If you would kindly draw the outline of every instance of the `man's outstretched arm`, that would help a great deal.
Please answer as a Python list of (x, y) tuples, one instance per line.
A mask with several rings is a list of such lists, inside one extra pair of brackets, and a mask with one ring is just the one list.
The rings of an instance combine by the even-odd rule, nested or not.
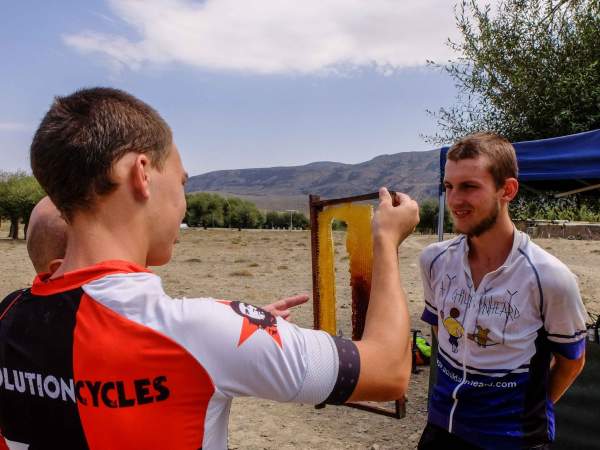
[[(180, 303), (181, 324), (176, 330), (189, 345), (189, 349), (216, 382), (218, 389), (228, 397), (253, 396), (286, 402), (341, 404), (350, 400), (390, 400), (402, 398), (406, 390), (410, 373), (411, 356), (409, 344), (410, 326), (405, 296), (400, 284), (397, 251), (400, 242), (411, 233), (418, 221), (418, 206), (408, 196), (399, 195), (399, 206), (394, 206), (387, 190), (382, 189), (380, 205), (373, 218), (374, 256), (371, 296), (362, 340), (355, 342), (330, 335), (323, 331), (300, 328), (266, 312), (241, 302), (185, 300)], [(305, 298), (296, 298), (291, 304), (301, 302)], [(285, 305), (275, 304), (283, 310)], [(207, 342), (219, 344), (207, 346)]]

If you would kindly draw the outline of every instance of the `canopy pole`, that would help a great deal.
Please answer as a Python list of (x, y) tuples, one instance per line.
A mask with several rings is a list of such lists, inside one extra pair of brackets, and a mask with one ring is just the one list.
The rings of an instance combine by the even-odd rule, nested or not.
[(600, 188), (600, 184), (596, 184), (594, 185), (588, 186), (572, 190), (554, 195), (555, 198), (560, 198), (568, 196), (574, 194), (588, 191)]
[(440, 189), (439, 199), (438, 218), (438, 241), (440, 242), (444, 240), (444, 226), (445, 204), (445, 191)]

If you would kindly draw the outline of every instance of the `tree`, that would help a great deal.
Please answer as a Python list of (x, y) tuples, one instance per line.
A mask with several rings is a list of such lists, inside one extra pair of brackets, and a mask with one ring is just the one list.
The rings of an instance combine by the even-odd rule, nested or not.
[[(438, 224), (439, 204), (437, 200), (431, 199), (427, 199), (420, 203), (420, 209), (419, 213), (420, 221), (416, 229), (423, 233), (434, 233), (437, 229)], [(444, 231), (451, 231), (451, 223), (449, 214), (447, 209), (444, 209)]]
[(25, 226), (25, 236), (26, 234), (30, 215), (33, 208), (45, 194), (35, 178), (23, 172), (9, 173), (5, 172), (0, 174), (0, 214), (10, 220), (10, 227), (9, 236), (13, 239), (18, 239), (19, 220), (22, 219)]
[(300, 229), (305, 230), (309, 228), (309, 220), (306, 216), (306, 215), (300, 212), (293, 212), (293, 225), (295, 229)]
[(282, 228), (284, 219), (281, 213), (276, 211), (268, 211), (265, 216), (265, 222), (264, 224), (265, 228), (273, 229), (277, 229)]
[(222, 227), (224, 220), (224, 209), (225, 199), (216, 194), (206, 193), (194, 193), (186, 196), (187, 206), (185, 221), (188, 225), (196, 227), (201, 226), (205, 228), (212, 227)]
[[(292, 222), (294, 229), (300, 229), (304, 230), (309, 228), (309, 219), (303, 213), (296, 211), (291, 212), (289, 211), (282, 212), (270, 211), (266, 213), (264, 224), (264, 228), (279, 229), (289, 229), (290, 225), (290, 222)], [(290, 213), (292, 216), (290, 219)]]
[(262, 215), (255, 205), (249, 201), (233, 197), (228, 199), (228, 201), (230, 210), (229, 217), (231, 227), (236, 227), (240, 230), (243, 228), (260, 228), (264, 222), (264, 219)]
[(445, 65), (433, 64), (445, 71), (454, 79), (459, 90), (456, 105), (431, 113), (437, 120), (442, 133), (426, 137), (431, 144), (448, 143), (473, 132), (486, 130), (500, 133), (512, 141), (531, 140), (576, 133), (600, 127), (600, 0), (500, 0), (494, 13), (489, 6), (479, 6), (477, 0), (463, 0), (456, 10), (456, 22), (462, 36), (461, 42), (448, 41), (449, 47), (459, 54), (458, 58)]

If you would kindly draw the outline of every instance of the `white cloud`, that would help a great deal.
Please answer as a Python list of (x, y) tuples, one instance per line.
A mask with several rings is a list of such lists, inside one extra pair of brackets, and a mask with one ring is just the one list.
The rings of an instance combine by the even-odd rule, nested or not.
[(137, 70), (148, 64), (164, 65), (175, 63), (210, 69), (243, 71), (263, 74), (278, 73), (315, 73), (327, 71), (343, 71), (358, 67), (375, 67), (384, 72), (423, 65), (427, 59), (443, 61), (453, 55), (444, 44), (446, 39), (457, 35), (451, 1), (441, 0), (194, 0), (109, 0), (110, 7), (115, 16), (130, 26), (136, 37), (132, 39), (121, 35), (100, 33), (91, 29), (63, 36), (65, 43), (83, 53), (103, 54), (115, 67)]
[(31, 126), (27, 124), (23, 123), (13, 122), (0, 122), (0, 131), (27, 131), (31, 129)]

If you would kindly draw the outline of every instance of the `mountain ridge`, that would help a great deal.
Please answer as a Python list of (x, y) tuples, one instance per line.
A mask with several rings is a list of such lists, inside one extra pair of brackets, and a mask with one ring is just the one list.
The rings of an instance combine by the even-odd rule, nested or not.
[(439, 150), (430, 150), (381, 155), (361, 163), (351, 164), (328, 161), (318, 161), (298, 166), (286, 166), (224, 170), (215, 171), (190, 177), (186, 187), (186, 192), (213, 192), (228, 196), (238, 196), (253, 201), (262, 209), (299, 209), (304, 211), (308, 210), (308, 194), (315, 194), (325, 198), (342, 197), (361, 194), (377, 190), (381, 185), (405, 192), (418, 200), (437, 196), (439, 165)]

